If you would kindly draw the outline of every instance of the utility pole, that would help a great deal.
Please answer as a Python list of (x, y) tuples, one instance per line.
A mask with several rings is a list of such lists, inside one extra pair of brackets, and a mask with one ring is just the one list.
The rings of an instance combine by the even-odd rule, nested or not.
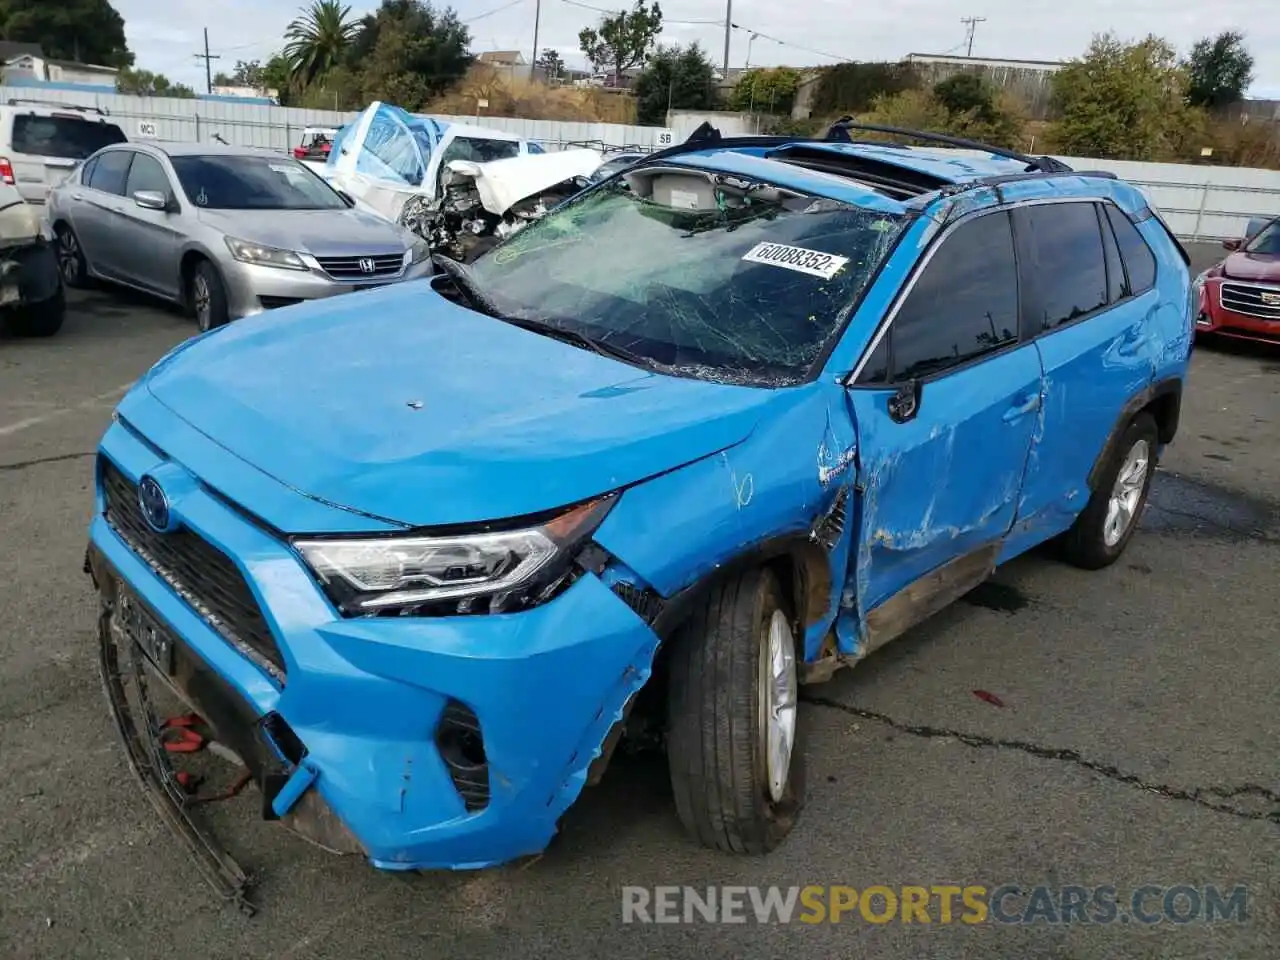
[(533, 40), (533, 58), (530, 70), (530, 80), (532, 81), (536, 75), (536, 69), (539, 56), (538, 45), (540, 21), (540, 16), (541, 0), (537, 0), (535, 7), (535, 24)]
[(209, 51), (209, 45), (208, 30), (206, 26), (204, 29), (204, 53), (193, 55), (198, 59), (204, 59), (206, 66), (207, 93), (212, 94), (212, 84), (211, 61), (214, 59), (221, 59), (221, 55), (211, 55)]
[(723, 75), (727, 81), (728, 74), (730, 51), (730, 44), (732, 25), (731, 18), (732, 4), (732, 0), (726, 0), (726, 10), (723, 65)]
[(978, 23), (985, 22), (986, 18), (982, 17), (970, 17), (961, 19), (962, 24), (967, 25), (968, 29), (967, 51), (966, 56), (971, 58), (976, 26)]

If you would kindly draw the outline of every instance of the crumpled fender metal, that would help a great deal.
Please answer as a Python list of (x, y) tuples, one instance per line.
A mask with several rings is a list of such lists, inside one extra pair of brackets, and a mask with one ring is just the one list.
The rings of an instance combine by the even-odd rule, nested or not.
[(818, 530), (823, 520), (840, 508), (847, 511), (853, 475), (854, 434), (840, 385), (822, 381), (778, 391), (754, 432), (741, 443), (626, 491), (593, 539), (626, 565), (637, 586), (650, 588), (669, 601), (653, 627), (664, 636), (675, 628), (710, 584), (747, 566), (787, 557), (795, 576), (791, 589), (805, 636), (805, 660), (813, 660), (835, 615), (849, 554), (850, 524), (841, 521), (837, 530)]

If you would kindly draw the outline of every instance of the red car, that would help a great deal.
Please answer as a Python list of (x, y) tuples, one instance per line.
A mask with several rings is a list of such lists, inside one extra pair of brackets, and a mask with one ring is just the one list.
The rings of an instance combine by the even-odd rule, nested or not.
[(1269, 221), (1251, 222), (1245, 240), (1223, 240), (1223, 246), (1233, 252), (1221, 262), (1203, 273), (1197, 280), (1200, 302), (1196, 326), (1197, 332), (1280, 344), (1280, 216)]

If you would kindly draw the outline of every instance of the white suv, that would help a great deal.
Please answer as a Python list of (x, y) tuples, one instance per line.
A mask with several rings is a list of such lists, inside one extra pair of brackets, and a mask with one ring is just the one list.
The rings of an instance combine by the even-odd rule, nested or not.
[(14, 186), (28, 203), (44, 203), (48, 192), (74, 170), (79, 162), (106, 145), (127, 141), (126, 135), (101, 109), (40, 100), (8, 99), (0, 108), (0, 183)]

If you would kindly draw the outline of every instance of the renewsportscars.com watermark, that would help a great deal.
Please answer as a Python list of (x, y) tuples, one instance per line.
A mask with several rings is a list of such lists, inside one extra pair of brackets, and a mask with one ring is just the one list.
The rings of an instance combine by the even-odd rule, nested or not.
[(1141, 885), (1125, 893), (1115, 886), (1025, 886), (1006, 884), (996, 885), (869, 886), (860, 889), (849, 886), (713, 886), (702, 888), (672, 886), (622, 887), (622, 919), (624, 923), (706, 923), (821, 924), (847, 922), (960, 925), (1129, 924), (1248, 922), (1248, 895), (1246, 886)]

